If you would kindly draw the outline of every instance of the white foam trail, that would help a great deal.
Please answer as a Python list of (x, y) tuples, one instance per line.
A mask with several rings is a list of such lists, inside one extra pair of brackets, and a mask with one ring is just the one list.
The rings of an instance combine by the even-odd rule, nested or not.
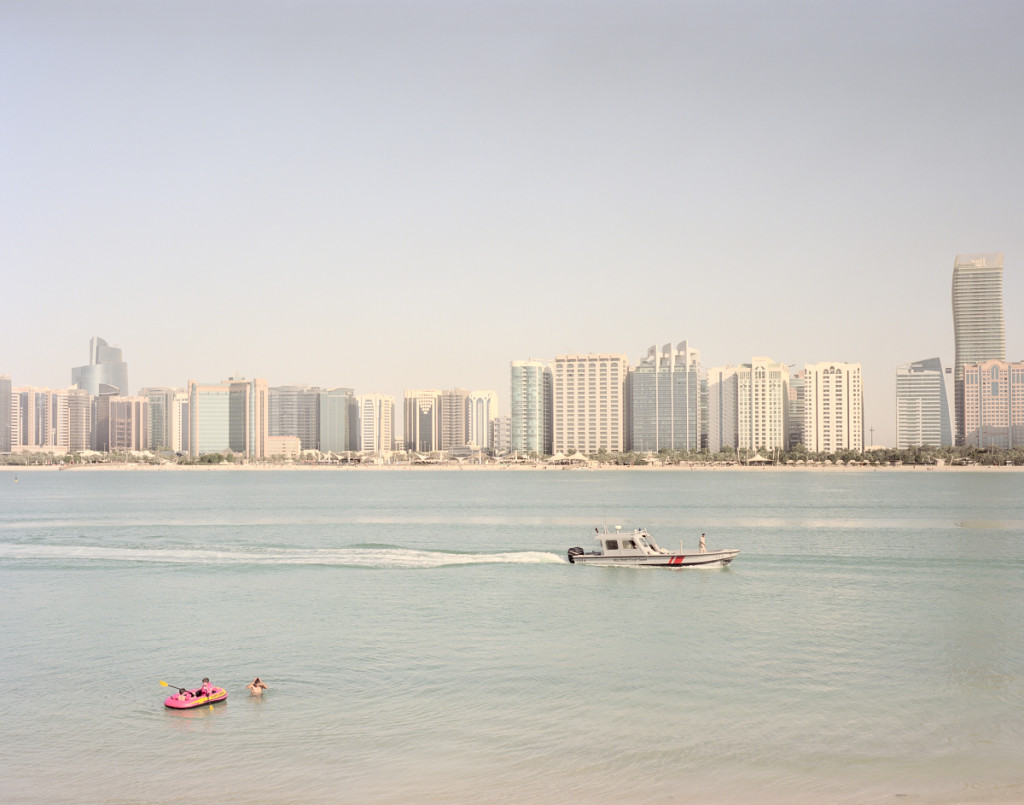
[(550, 552), (530, 551), (495, 553), (455, 553), (395, 548), (292, 549), (267, 549), (263, 551), (238, 551), (204, 548), (125, 548), (84, 546), (0, 544), (0, 559), (47, 561), (75, 561), (140, 562), (209, 565), (316, 565), (392, 568), (427, 568), (457, 565), (490, 564), (541, 564), (566, 562), (561, 556)]

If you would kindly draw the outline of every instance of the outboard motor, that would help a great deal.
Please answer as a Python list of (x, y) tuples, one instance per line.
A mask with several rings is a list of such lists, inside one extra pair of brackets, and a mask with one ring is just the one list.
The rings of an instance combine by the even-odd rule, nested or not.
[(580, 556), (584, 554), (583, 547), (572, 547), (568, 550), (567, 555), (569, 563), (574, 563), (575, 557)]

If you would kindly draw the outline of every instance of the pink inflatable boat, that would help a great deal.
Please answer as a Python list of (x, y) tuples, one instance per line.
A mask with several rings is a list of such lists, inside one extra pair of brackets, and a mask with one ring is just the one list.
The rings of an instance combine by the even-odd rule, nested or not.
[(184, 698), (181, 698), (181, 694), (176, 693), (168, 697), (164, 703), (166, 708), (179, 709), (189, 709), (214, 703), (225, 700), (228, 694), (225, 688), (213, 687), (209, 696), (199, 695), (201, 688), (185, 691)]

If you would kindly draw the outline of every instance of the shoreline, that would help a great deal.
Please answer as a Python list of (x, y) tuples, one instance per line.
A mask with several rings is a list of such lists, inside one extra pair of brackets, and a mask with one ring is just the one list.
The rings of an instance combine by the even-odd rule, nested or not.
[(178, 464), (101, 463), (69, 465), (0, 465), (0, 471), (29, 473), (55, 471), (94, 472), (126, 471), (137, 472), (446, 472), (583, 472), (740, 472), (749, 473), (806, 472), (845, 473), (891, 472), (951, 472), (964, 473), (1019, 472), (1024, 470), (1024, 466), (1002, 465), (951, 466), (919, 465), (879, 466), (802, 466), (678, 465), (599, 465), (588, 467), (575, 467), (539, 464), (504, 465), (482, 464), (440, 465), (377, 464), (326, 465), (304, 464), (245, 464), (231, 463), (186, 465)]

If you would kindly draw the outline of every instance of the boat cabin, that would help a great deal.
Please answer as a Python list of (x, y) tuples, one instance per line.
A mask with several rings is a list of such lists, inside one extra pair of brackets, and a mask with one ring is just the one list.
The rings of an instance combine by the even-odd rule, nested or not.
[(600, 544), (604, 555), (609, 556), (642, 556), (667, 553), (659, 547), (645, 529), (636, 529), (630, 533), (625, 535), (617, 531), (613, 534), (607, 532), (598, 534), (595, 538)]

